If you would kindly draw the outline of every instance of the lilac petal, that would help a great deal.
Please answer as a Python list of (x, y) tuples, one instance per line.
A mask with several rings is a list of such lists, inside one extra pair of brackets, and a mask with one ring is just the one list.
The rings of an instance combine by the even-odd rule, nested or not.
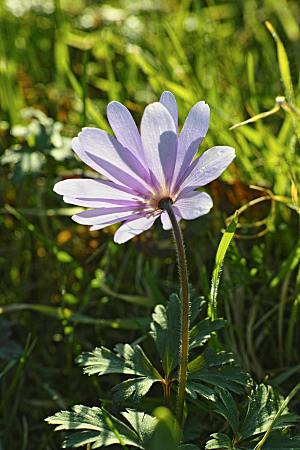
[(174, 205), (182, 218), (187, 220), (191, 220), (208, 213), (212, 207), (213, 203), (211, 198), (208, 194), (204, 192), (190, 191), (176, 201)]
[(117, 101), (113, 101), (108, 104), (107, 109), (107, 116), (112, 129), (118, 141), (125, 147), (130, 150), (141, 163), (144, 166), (146, 166), (145, 161), (144, 151), (140, 135), (138, 129), (134, 120), (131, 114), (127, 108)]
[(197, 152), (199, 146), (202, 142), (207, 132), (209, 126), (210, 110), (208, 105), (203, 100), (194, 105), (190, 111), (186, 119), (178, 139), (178, 149), (174, 174), (174, 183), (179, 178), (191, 163)]
[(188, 174), (185, 174), (183, 182), (180, 183), (180, 190), (181, 190), (187, 187), (193, 189), (207, 184), (219, 177), (235, 157), (235, 151), (232, 147), (222, 146), (215, 146), (205, 152), (197, 159), (193, 162), (189, 170)]
[(81, 212), (72, 216), (72, 219), (76, 222), (83, 225), (101, 225), (101, 224), (111, 220), (119, 219), (118, 221), (122, 220), (133, 212), (133, 208), (129, 207), (110, 207), (108, 208), (99, 208), (87, 210)]
[(128, 186), (137, 191), (146, 193), (149, 189), (149, 186), (145, 180), (146, 176), (145, 169), (129, 150), (124, 147), (112, 136), (102, 130), (95, 128), (84, 128), (77, 138), (72, 140), (72, 148), (84, 162), (97, 171), (113, 181)]
[(121, 218), (120, 217), (116, 217), (100, 224), (91, 226), (89, 231), (93, 231), (100, 230), (107, 227), (108, 226), (115, 224), (119, 222), (127, 220), (131, 220), (137, 217), (137, 214), (130, 214)]
[[(165, 210), (161, 215), (161, 219), (162, 225), (164, 230), (168, 230), (172, 229), (172, 225), (169, 217), (167, 212)], [(178, 211), (174, 205), (173, 207), (173, 211), (174, 211), (177, 222), (178, 222), (182, 219), (181, 218)]]
[(64, 196), (63, 198), (64, 202), (70, 204), (78, 206), (86, 207), (91, 208), (106, 208), (110, 206), (126, 206), (134, 208), (138, 208), (142, 206), (141, 202), (137, 200), (131, 200), (133, 201), (125, 200), (112, 200), (92, 198), (83, 197), (77, 198)]
[(148, 230), (152, 226), (156, 219), (157, 219), (158, 215), (155, 216), (141, 216), (135, 220), (131, 220), (122, 225), (116, 232), (114, 236), (114, 241), (119, 244), (124, 243), (131, 239), (135, 236), (140, 234), (144, 231)]
[(168, 110), (174, 121), (175, 126), (177, 132), (178, 128), (178, 111), (176, 99), (174, 95), (169, 91), (164, 91), (161, 96), (160, 99), (160, 103), (162, 103), (164, 107)]
[(109, 181), (92, 179), (67, 179), (56, 183), (53, 189), (55, 193), (69, 197), (76, 197), (81, 198), (83, 197), (100, 200), (104, 199), (109, 200), (125, 200), (130, 201), (139, 199), (134, 193), (124, 187)]
[(162, 188), (169, 184), (172, 177), (175, 165), (177, 148), (177, 138), (175, 125), (172, 117), (166, 108), (160, 102), (156, 102), (146, 106), (141, 123), (141, 135), (143, 144), (145, 151), (145, 157), (154, 183), (156, 180)]

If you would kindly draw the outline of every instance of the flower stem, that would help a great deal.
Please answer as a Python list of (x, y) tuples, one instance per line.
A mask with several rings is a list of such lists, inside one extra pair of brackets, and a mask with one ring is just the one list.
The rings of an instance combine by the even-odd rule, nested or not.
[(188, 353), (189, 347), (189, 311), (190, 307), (189, 300), (189, 295), (188, 274), (185, 250), (181, 229), (176, 219), (172, 206), (171, 200), (167, 199), (164, 202), (163, 206), (169, 217), (172, 225), (174, 238), (176, 247), (178, 265), (181, 291), (181, 333), (180, 342), (181, 340), (179, 367), (178, 380), (178, 388), (176, 408), (176, 423), (180, 437), (182, 435), (184, 418), (184, 410), (185, 390), (187, 378)]

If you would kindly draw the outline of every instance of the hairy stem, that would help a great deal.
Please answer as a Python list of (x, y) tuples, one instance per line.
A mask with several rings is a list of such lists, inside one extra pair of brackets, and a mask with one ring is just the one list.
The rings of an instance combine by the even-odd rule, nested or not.
[(181, 299), (181, 335), (180, 342), (181, 340), (178, 380), (178, 388), (176, 408), (176, 420), (179, 436), (182, 434), (184, 417), (184, 409), (185, 391), (187, 376), (188, 355), (189, 345), (189, 310), (190, 306), (189, 301), (189, 294), (188, 275), (185, 250), (182, 233), (179, 225), (176, 219), (172, 206), (171, 200), (165, 199), (162, 206), (168, 214), (172, 225), (174, 238), (176, 247), (178, 265), (181, 291), (180, 293)]

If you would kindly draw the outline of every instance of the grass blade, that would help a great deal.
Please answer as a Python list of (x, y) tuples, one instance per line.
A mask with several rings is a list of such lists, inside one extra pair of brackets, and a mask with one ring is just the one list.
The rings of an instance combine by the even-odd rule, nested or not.
[(224, 259), (230, 243), (233, 238), (238, 222), (237, 214), (235, 214), (232, 220), (223, 235), (217, 250), (212, 278), (211, 288), (208, 307), (208, 317), (212, 320), (217, 320), (217, 297), (220, 277)]

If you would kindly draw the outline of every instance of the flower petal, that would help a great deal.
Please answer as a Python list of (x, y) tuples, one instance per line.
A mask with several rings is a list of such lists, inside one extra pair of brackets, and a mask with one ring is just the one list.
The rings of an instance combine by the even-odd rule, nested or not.
[(208, 213), (212, 207), (213, 203), (211, 198), (208, 194), (204, 192), (190, 191), (176, 201), (174, 205), (182, 218), (187, 220), (191, 220)]
[(174, 171), (174, 183), (176, 183), (176, 179), (180, 178), (183, 173), (191, 163), (197, 152), (199, 146), (202, 142), (207, 132), (209, 126), (210, 110), (208, 105), (204, 101), (200, 101), (192, 107), (186, 119), (178, 139), (178, 147), (175, 170)]
[(112, 129), (118, 141), (125, 147), (130, 150), (141, 163), (141, 164), (146, 167), (144, 151), (140, 135), (138, 129), (134, 120), (131, 114), (127, 108), (122, 104), (116, 101), (113, 101), (108, 104), (107, 109), (107, 116)]
[(58, 194), (68, 197), (74, 197), (83, 198), (81, 197), (91, 198), (99, 200), (125, 200), (129, 201), (138, 199), (134, 192), (124, 187), (109, 181), (92, 179), (77, 179), (73, 178), (69, 179), (63, 180), (55, 184), (53, 190)]
[(174, 95), (169, 91), (164, 91), (161, 96), (160, 99), (160, 103), (162, 103), (164, 107), (168, 110), (174, 121), (175, 127), (177, 133), (178, 127), (178, 111), (176, 99)]
[(190, 168), (188, 173), (184, 175), (184, 180), (180, 184), (180, 190), (188, 187), (192, 189), (205, 185), (218, 178), (227, 167), (231, 163), (235, 156), (235, 151), (232, 147), (222, 146), (216, 146), (204, 152), (198, 159), (196, 159), (193, 163)]
[(145, 169), (130, 151), (119, 143), (114, 136), (110, 135), (104, 131), (96, 128), (84, 128), (77, 138), (72, 140), (72, 148), (84, 162), (97, 171), (113, 181), (132, 188), (139, 192), (146, 193), (149, 189), (146, 179)]
[(151, 175), (153, 182), (156, 183), (163, 188), (168, 185), (172, 177), (175, 165), (177, 148), (177, 139), (176, 130), (173, 118), (165, 107), (160, 102), (156, 102), (146, 106), (141, 123), (141, 135), (143, 144), (145, 151), (145, 156)]
[(64, 196), (63, 198), (64, 202), (70, 204), (78, 206), (86, 207), (91, 208), (100, 208), (104, 207), (105, 208), (115, 206), (126, 206), (134, 208), (137, 208), (142, 206), (139, 200), (112, 200), (102, 199), (83, 197), (77, 198)]
[[(120, 217), (116, 217), (107, 221), (97, 225), (93, 225), (90, 227), (90, 231), (95, 231), (103, 229), (111, 225), (115, 224), (119, 222), (124, 221), (133, 217), (133, 216), (133, 215), (129, 215), (121, 218)], [(136, 217), (136, 215), (135, 214), (134, 217)]]
[[(161, 219), (162, 225), (164, 230), (168, 230), (172, 229), (172, 224), (169, 217), (167, 212), (165, 210), (161, 215)], [(181, 219), (181, 218), (175, 206), (173, 206), (173, 210), (177, 221), (178, 223)]]
[(83, 225), (100, 225), (105, 223), (108, 221), (118, 219), (120, 219), (116, 221), (120, 221), (133, 213), (133, 209), (128, 207), (111, 207), (109, 208), (99, 208), (86, 210), (72, 216), (72, 219), (76, 222)]
[(124, 243), (131, 239), (135, 236), (140, 234), (144, 231), (148, 230), (154, 223), (158, 216), (143, 216), (133, 220), (131, 220), (122, 225), (116, 232), (114, 236), (114, 241), (119, 244)]

